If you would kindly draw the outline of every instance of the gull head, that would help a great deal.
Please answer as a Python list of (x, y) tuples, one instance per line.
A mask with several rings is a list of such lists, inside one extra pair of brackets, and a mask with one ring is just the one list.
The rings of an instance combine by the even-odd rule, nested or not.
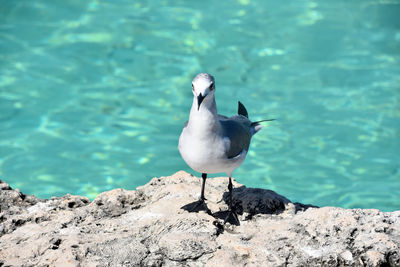
[(197, 99), (198, 109), (199, 111), (201, 103), (206, 103), (211, 101), (214, 97), (215, 87), (215, 80), (213, 76), (209, 74), (205, 73), (200, 73), (193, 79), (192, 84), (192, 90), (195, 98)]

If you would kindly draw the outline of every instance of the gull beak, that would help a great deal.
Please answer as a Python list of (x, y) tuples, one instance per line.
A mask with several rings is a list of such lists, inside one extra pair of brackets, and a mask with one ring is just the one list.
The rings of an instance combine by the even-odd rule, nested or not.
[(197, 96), (198, 104), (198, 111), (199, 109), (201, 104), (205, 97), (205, 95), (204, 97), (201, 93)]

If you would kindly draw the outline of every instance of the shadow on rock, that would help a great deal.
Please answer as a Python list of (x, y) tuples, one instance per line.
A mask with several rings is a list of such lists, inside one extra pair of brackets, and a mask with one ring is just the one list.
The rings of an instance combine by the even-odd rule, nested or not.
[(210, 210), (205, 202), (205, 201), (198, 200), (198, 201), (193, 202), (185, 205), (180, 208), (189, 212), (192, 212), (207, 211), (205, 212), (211, 215), (212, 214)]
[[(288, 199), (283, 196), (278, 194), (274, 191), (265, 189), (257, 188), (248, 188), (243, 186), (233, 189), (233, 208), (239, 215), (245, 214), (247, 219), (251, 219), (254, 215), (261, 214), (280, 214), (284, 212), (288, 208), (288, 204), (292, 203), (294, 207), (294, 212), (303, 211), (311, 207), (316, 207), (316, 206), (300, 204), (301, 203), (293, 203)], [(226, 191), (223, 195), (223, 201), (228, 205), (229, 197), (229, 193)], [(224, 214), (222, 214), (223, 212), (214, 213), (214, 217), (222, 218)]]
[[(256, 188), (248, 188), (245, 186), (241, 186), (233, 189), (233, 214), (244, 215), (244, 220), (249, 220), (254, 216), (258, 214), (280, 214), (286, 211), (296, 213), (299, 211), (304, 211), (311, 207), (319, 208), (316, 206), (306, 205), (299, 203), (293, 203), (288, 199), (271, 190)], [(199, 200), (188, 204), (181, 207), (181, 209), (191, 212), (205, 211), (210, 215), (217, 219), (220, 219), (233, 225), (240, 225), (239, 220), (238, 219), (234, 220), (234, 216), (227, 210), (221, 210), (213, 212), (208, 208), (206, 203)], [(228, 207), (229, 202), (229, 192), (224, 192), (221, 201), (225, 202)]]

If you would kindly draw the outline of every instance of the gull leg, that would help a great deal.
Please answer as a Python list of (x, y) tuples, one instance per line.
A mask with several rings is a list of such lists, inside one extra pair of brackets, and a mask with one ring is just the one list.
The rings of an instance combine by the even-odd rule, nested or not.
[(205, 185), (207, 177), (207, 173), (202, 173), (202, 180), (201, 195), (198, 201), (188, 204), (182, 207), (184, 209), (190, 212), (197, 212), (201, 210), (203, 210), (210, 214), (211, 214), (211, 212), (208, 208), (205, 202), (206, 198), (204, 197)]
[(233, 209), (233, 205), (232, 196), (233, 185), (231, 179), (231, 177), (229, 177), (229, 182), (228, 186), (229, 194), (229, 207), (228, 214), (224, 221), (224, 225), (227, 221), (230, 221), (230, 223), (236, 225), (240, 225), (240, 223), (238, 217), (236, 213)]
[(201, 195), (199, 201), (205, 202), (204, 201), (207, 199), (204, 196), (205, 187), (205, 183), (207, 178), (207, 174), (206, 173), (202, 173), (202, 180)]

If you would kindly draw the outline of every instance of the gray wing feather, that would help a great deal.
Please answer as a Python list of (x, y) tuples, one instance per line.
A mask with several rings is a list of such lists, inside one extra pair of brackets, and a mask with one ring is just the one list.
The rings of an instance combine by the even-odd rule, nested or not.
[(250, 129), (251, 125), (251, 121), (245, 117), (240, 115), (238, 116), (234, 116), (230, 118), (220, 117), (220, 121), (223, 131), (223, 136), (229, 138), (230, 143), (230, 147), (228, 148), (227, 153), (228, 158), (233, 158), (240, 154), (243, 150), (247, 151), (249, 147), (252, 134)]

